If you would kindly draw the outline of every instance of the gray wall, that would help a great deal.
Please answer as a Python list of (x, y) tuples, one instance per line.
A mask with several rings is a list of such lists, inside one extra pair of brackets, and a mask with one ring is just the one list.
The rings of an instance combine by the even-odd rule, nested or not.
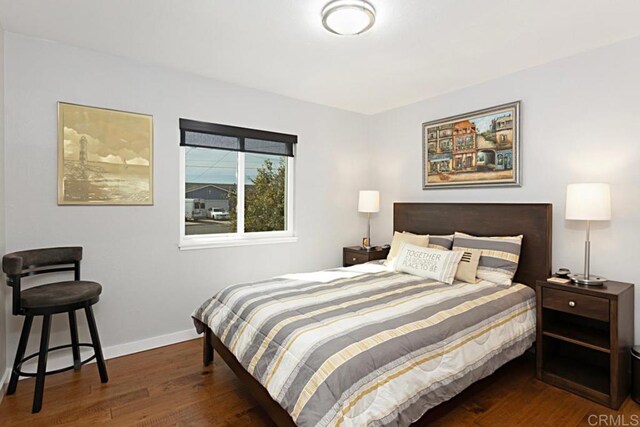
[[(640, 248), (640, 101), (640, 85), (637, 80), (640, 73), (640, 37), (585, 53), (371, 117), (369, 123), (371, 149), (369, 162), (375, 166), (372, 176), (373, 187), (380, 189), (382, 209), (372, 226), (375, 241), (389, 241), (392, 233), (392, 205), (393, 201), (510, 202), (550, 202), (554, 204), (553, 266), (581, 270), (583, 265), (584, 224), (564, 220), (566, 184), (574, 182), (607, 182), (611, 184), (613, 217), (610, 222), (594, 225), (592, 231), (592, 271), (613, 279), (637, 283), (640, 278), (640, 268), (636, 258)], [(423, 191), (421, 187), (421, 123), (516, 100), (522, 100), (521, 123), (523, 186), (519, 188), (438, 189)], [(640, 292), (636, 292), (636, 325), (640, 324)], [(640, 327), (636, 327), (636, 343), (640, 343)]]
[[(366, 227), (366, 219), (357, 214), (357, 195), (367, 173), (365, 162), (354, 161), (364, 152), (366, 135), (364, 116), (138, 63), (82, 49), (7, 33), (6, 38), (7, 119), (6, 138), (6, 178), (7, 222), (12, 225), (7, 231), (7, 249), (79, 244), (85, 247), (83, 277), (103, 283), (104, 293), (96, 309), (97, 320), (104, 346), (109, 347), (193, 328), (190, 315), (200, 303), (227, 284), (256, 280), (294, 271), (309, 271), (341, 265), (341, 246), (358, 242)], [(179, 181), (179, 134), (178, 121), (180, 117), (295, 134), (299, 136), (296, 161), (295, 202), (296, 243), (182, 251), (178, 249), (180, 220), (179, 207), (184, 190)], [(102, 207), (56, 206), (57, 119), (56, 104), (62, 101), (150, 114), (154, 116), (155, 205), (151, 207)], [(68, 341), (67, 327), (62, 317), (54, 322), (54, 343)], [(9, 322), (9, 351), (13, 351), (19, 332), (19, 323), (12, 318)]]
[[(227, 284), (260, 279), (287, 272), (311, 270), (340, 265), (342, 246), (360, 241), (367, 220), (357, 214), (357, 190), (368, 187), (381, 189), (382, 213), (373, 217), (373, 242), (389, 241), (391, 234), (393, 201), (509, 201), (554, 203), (554, 267), (582, 268), (583, 226), (563, 221), (565, 185), (570, 182), (605, 181), (612, 183), (614, 219), (593, 229), (593, 271), (621, 280), (637, 281), (638, 268), (632, 257), (640, 248), (639, 232), (640, 136), (640, 88), (635, 77), (640, 74), (640, 38), (572, 57), (406, 107), (368, 117), (154, 67), (64, 45), (6, 33), (6, 158), (6, 200), (6, 250), (52, 245), (81, 244), (85, 246), (84, 277), (104, 283), (105, 293), (95, 312), (106, 348), (192, 328), (189, 315), (200, 302)], [(180, 201), (178, 131), (178, 117), (299, 134), (295, 211), (298, 243), (184, 251), (178, 251)], [(64, 101), (153, 114), (155, 131), (155, 205), (151, 207), (60, 207), (56, 205), (56, 101)], [(524, 177), (522, 188), (421, 191), (421, 123), (426, 121), (522, 98), (522, 148)], [(20, 324), (8, 315), (8, 351), (12, 358)], [(54, 324), (53, 344), (67, 341), (67, 326), (59, 319)]]
[[(0, 26), (0, 254), (4, 254), (5, 250), (5, 206), (4, 183), (4, 167), (5, 163), (4, 146), (4, 31)], [(4, 278), (0, 278), (0, 348), (7, 349), (6, 310), (8, 300), (5, 296), (9, 296), (8, 288), (4, 285)], [(7, 362), (6, 351), (0, 351), (0, 402), (4, 395), (2, 392), (4, 384), (2, 380), (7, 370)]]

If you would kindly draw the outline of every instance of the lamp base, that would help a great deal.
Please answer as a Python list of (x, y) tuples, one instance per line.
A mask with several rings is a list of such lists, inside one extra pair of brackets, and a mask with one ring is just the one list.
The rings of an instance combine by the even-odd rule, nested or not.
[(583, 274), (574, 274), (569, 276), (573, 283), (589, 286), (603, 286), (607, 279), (603, 277), (596, 275), (590, 274), (588, 278)]

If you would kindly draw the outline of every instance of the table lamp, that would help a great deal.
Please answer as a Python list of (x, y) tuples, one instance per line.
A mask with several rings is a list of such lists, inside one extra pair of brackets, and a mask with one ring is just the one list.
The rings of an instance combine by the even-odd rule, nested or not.
[(574, 283), (592, 286), (602, 286), (607, 279), (590, 273), (590, 225), (591, 221), (607, 221), (611, 219), (610, 185), (603, 183), (580, 183), (578, 184), (571, 184), (567, 186), (566, 213), (565, 218), (568, 220), (577, 220), (586, 221), (585, 261), (584, 270), (584, 274), (577, 274), (571, 275), (571, 279)]
[(370, 238), (370, 223), (371, 213), (375, 213), (379, 212), (379, 192), (371, 190), (363, 190), (359, 192), (359, 196), (358, 211), (364, 213), (368, 213), (368, 224), (366, 242), (363, 246), (366, 250), (370, 250), (372, 246)]

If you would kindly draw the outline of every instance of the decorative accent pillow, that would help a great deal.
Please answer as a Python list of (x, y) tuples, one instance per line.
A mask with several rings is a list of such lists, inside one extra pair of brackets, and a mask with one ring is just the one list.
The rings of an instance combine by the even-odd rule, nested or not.
[(428, 247), (436, 249), (447, 250), (451, 250), (453, 245), (454, 238), (454, 234), (448, 235), (433, 235), (429, 234), (429, 243)]
[(478, 269), (476, 274), (477, 278), (489, 281), (497, 284), (510, 286), (517, 270), (521, 248), (523, 236), (483, 237), (472, 236), (464, 233), (455, 232), (453, 249), (481, 249), (481, 254)]
[(465, 282), (474, 284), (478, 282), (477, 275), (478, 266), (481, 254), (481, 250), (477, 249), (469, 249), (455, 248), (452, 250), (462, 252), (463, 254), (455, 275), (455, 279)]
[(401, 247), (394, 265), (395, 271), (408, 273), (414, 275), (435, 280), (449, 284), (453, 283), (455, 274), (464, 252), (445, 251), (413, 245), (405, 242)]
[(429, 235), (417, 235), (412, 233), (404, 232), (394, 232), (394, 234), (391, 245), (386, 264), (388, 265), (393, 262), (394, 259), (397, 255), (401, 247), (405, 243), (407, 243), (423, 247), (427, 247), (429, 243)]

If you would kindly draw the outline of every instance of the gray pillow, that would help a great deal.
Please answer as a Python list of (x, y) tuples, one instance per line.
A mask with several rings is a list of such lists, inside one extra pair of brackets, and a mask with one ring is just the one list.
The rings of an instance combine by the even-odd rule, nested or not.
[(454, 239), (454, 234), (448, 235), (437, 235), (429, 234), (429, 243), (428, 247), (437, 249), (446, 250), (451, 250), (453, 245)]
[(523, 235), (514, 236), (484, 237), (473, 236), (463, 233), (456, 232), (454, 236), (453, 250), (478, 249), (482, 250), (476, 275), (480, 279), (503, 285), (511, 285), (514, 276), (517, 270), (521, 248)]

